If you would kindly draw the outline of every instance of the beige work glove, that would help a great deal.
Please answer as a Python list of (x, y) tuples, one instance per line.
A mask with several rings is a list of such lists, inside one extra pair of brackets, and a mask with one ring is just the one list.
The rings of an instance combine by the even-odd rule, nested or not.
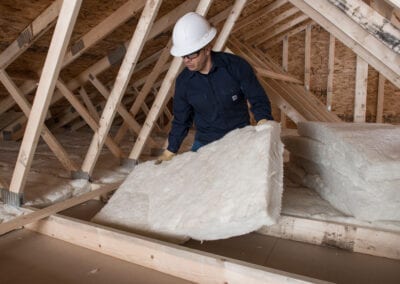
[(267, 123), (268, 120), (266, 119), (262, 119), (257, 122), (257, 126), (260, 125)]
[(176, 154), (166, 149), (157, 159), (155, 163), (156, 165), (160, 164), (164, 161), (168, 161), (172, 159)]

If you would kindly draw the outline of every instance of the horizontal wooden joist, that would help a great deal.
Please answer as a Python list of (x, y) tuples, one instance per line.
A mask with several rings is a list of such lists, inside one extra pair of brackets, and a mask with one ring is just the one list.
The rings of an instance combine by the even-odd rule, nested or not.
[(19, 216), (7, 222), (0, 224), (0, 235), (2, 235), (19, 228), (47, 217), (51, 215), (67, 209), (85, 202), (100, 196), (105, 195), (117, 189), (121, 183), (114, 183), (112, 184), (103, 185), (93, 184), (92, 187), (97, 189), (81, 195), (73, 197), (64, 201), (54, 204), (42, 209), (38, 210), (26, 209), (22, 208), (25, 212), (25, 214)]
[(28, 229), (80, 246), (120, 259), (197, 283), (321, 283), (326, 282), (273, 269), (207, 253), (121, 231), (91, 223), (70, 218), (53, 215), (46, 219), (26, 226)]
[(343, 249), (348, 251), (395, 259), (400, 259), (400, 232), (385, 230), (349, 223), (342, 223), (331, 221), (312, 219), (286, 215), (282, 215), (279, 222), (275, 225), (268, 227), (264, 227), (257, 232), (276, 237), (298, 241), (319, 245), (323, 245)]

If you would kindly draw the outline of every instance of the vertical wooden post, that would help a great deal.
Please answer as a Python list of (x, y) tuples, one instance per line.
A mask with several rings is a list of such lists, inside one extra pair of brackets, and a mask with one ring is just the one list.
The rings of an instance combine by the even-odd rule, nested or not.
[[(171, 88), (178, 74), (181, 69), (183, 61), (181, 57), (175, 57), (172, 62), (168, 71), (164, 79), (154, 102), (147, 117), (140, 133), (130, 154), (129, 158), (136, 162), (144, 148), (146, 142), (150, 135), (152, 129), (156, 120), (166, 101)], [(206, 15), (211, 4), (213, 0), (201, 0), (197, 7), (196, 12), (201, 15)]]
[(10, 185), (10, 198), (5, 198), (6, 202), (13, 205), (19, 206), (22, 198), (22, 194), (28, 172), (30, 168), (33, 157), (42, 128), (43, 123), (46, 116), (51, 99), (60, 70), (62, 61), (79, 11), (82, 0), (63, 1), (60, 13), (51, 42), (37, 90), (23, 140), (20, 149)]
[(378, 86), (377, 103), (376, 122), (378, 123), (382, 123), (383, 121), (382, 117), (383, 115), (384, 97), (384, 88), (386, 79), (380, 72), (379, 75)]
[(304, 84), (307, 91), (311, 90), (310, 89), (310, 81), (311, 73), (310, 75), (311, 69), (311, 35), (312, 25), (310, 24), (308, 25), (307, 26), (305, 32), (305, 61), (304, 80)]
[(365, 122), (366, 116), (366, 106), (367, 90), (368, 68), (368, 63), (361, 58), (362, 57), (357, 56), (356, 67), (356, 74), (355, 91), (355, 95), (354, 118), (354, 122)]
[[(289, 38), (286, 34), (283, 39), (282, 48), (282, 67), (284, 72), (288, 72), (288, 61), (289, 43), (288, 38)], [(281, 109), (280, 110), (280, 120), (281, 126), (282, 128), (286, 128), (286, 116), (285, 112)]]
[(330, 35), (329, 42), (328, 69), (327, 90), (327, 97), (326, 106), (328, 111), (332, 110), (333, 90), (334, 67), (335, 53), (335, 38), (331, 33)]
[(91, 175), (110, 128), (118, 106), (121, 101), (140, 55), (146, 39), (162, 1), (160, 0), (148, 0), (145, 5), (142, 14), (130, 43), (127, 51), (117, 76), (116, 81), (108, 99), (99, 123), (100, 127), (95, 133), (92, 140), (82, 166), (82, 171), (89, 176)]

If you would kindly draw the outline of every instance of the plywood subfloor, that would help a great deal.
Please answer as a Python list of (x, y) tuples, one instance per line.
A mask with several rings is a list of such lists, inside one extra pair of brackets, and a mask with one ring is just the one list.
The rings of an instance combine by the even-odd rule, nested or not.
[[(79, 247), (25, 230), (18, 230), (0, 238), (0, 283), (188, 283), (182, 280), (110, 257)], [(324, 280), (340, 283), (400, 283), (400, 261), (348, 252), (334, 248), (316, 246), (253, 233), (246, 235), (225, 240), (205, 242), (189, 241), (184, 246), (277, 269)], [(65, 211), (62, 214), (88, 221), (103, 205), (96, 201), (91, 201)]]
[(119, 283), (117, 284), (130, 283), (190, 283), (190, 282), (170, 276), (154, 270), (149, 269), (136, 265), (58, 240), (24, 229), (12, 232), (0, 238), (0, 283), (11, 283), (15, 284), (24, 283), (36, 284), (37, 283), (43, 284), (82, 283), (88, 284), (92, 283), (100, 284)]

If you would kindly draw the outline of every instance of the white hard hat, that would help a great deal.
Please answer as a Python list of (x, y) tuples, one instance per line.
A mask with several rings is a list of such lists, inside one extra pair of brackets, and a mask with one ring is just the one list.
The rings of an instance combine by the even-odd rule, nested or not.
[(180, 18), (175, 25), (173, 31), (172, 39), (173, 41), (173, 45), (170, 52), (174, 56), (183, 56), (195, 52), (199, 50), (205, 46), (213, 40), (216, 34), (216, 29), (210, 25), (206, 19), (200, 15), (194, 12), (189, 12)]

